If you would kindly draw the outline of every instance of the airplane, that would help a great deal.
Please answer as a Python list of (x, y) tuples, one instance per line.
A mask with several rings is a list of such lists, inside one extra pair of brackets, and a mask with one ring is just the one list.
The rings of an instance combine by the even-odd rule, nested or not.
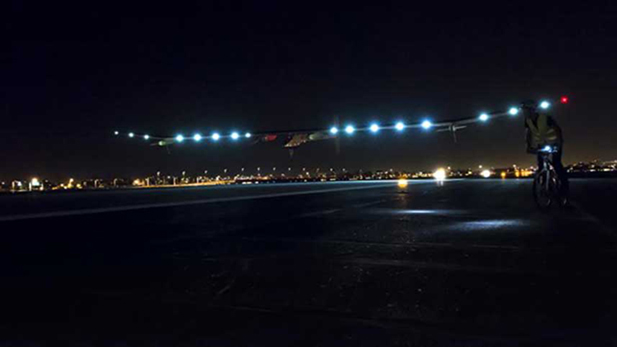
[[(479, 116), (440, 121), (434, 123), (429, 120), (424, 120), (418, 123), (408, 124), (399, 123), (383, 126), (373, 125), (366, 127), (360, 127), (356, 128), (350, 125), (343, 128), (339, 126), (338, 118), (335, 118), (335, 125), (328, 129), (313, 129), (291, 130), (265, 131), (241, 134), (236, 132), (225, 134), (214, 133), (208, 136), (196, 135), (186, 138), (180, 134), (173, 137), (165, 136), (152, 136), (145, 134), (127, 133), (129, 138), (142, 138), (147, 141), (153, 146), (168, 147), (191, 139), (198, 143), (203, 140), (218, 141), (224, 139), (230, 139), (234, 141), (251, 139), (253, 144), (267, 142), (273, 142), (285, 138), (283, 148), (289, 149), (292, 155), (293, 150), (309, 142), (335, 139), (337, 155), (340, 151), (340, 133), (350, 135), (356, 132), (375, 132), (379, 130), (394, 130), (401, 131), (407, 129), (419, 128), (426, 130), (433, 129), (437, 132), (450, 132), (455, 142), (457, 141), (456, 132), (477, 123), (482, 123), (499, 118), (516, 116), (520, 111), (520, 107), (511, 107), (510, 109), (487, 113), (483, 113)], [(546, 109), (551, 105), (545, 100), (538, 104), (539, 108)], [(567, 97), (561, 97), (561, 104), (568, 104)], [(117, 130), (114, 135), (121, 135)]]

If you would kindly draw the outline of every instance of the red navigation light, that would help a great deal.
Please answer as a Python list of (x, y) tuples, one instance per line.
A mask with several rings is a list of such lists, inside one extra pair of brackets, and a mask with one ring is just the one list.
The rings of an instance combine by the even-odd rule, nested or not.
[(561, 99), (561, 103), (563, 104), (567, 104), (569, 100), (567, 96), (562, 96)]

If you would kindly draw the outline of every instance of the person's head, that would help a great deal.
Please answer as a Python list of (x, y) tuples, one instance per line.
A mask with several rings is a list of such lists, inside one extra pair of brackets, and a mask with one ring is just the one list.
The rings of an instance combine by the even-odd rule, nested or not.
[(521, 104), (521, 108), (522, 112), (525, 117), (533, 117), (537, 116), (538, 112), (537, 111), (537, 102), (534, 100), (527, 100), (522, 103)]

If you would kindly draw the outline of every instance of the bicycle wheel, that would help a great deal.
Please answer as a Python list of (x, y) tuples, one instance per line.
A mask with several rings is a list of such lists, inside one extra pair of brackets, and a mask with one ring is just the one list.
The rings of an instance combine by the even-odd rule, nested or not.
[(552, 190), (553, 200), (557, 202), (560, 207), (564, 207), (568, 206), (569, 202), (569, 198), (568, 193), (564, 187), (563, 182), (559, 176), (556, 172), (551, 172), (551, 178), (552, 182), (551, 186)]
[(533, 184), (533, 193), (534, 199), (536, 203), (540, 209), (545, 210), (549, 208), (551, 204), (553, 199), (552, 198), (551, 193), (548, 189), (547, 191), (546, 173), (544, 169), (543, 171), (537, 173), (534, 179)]

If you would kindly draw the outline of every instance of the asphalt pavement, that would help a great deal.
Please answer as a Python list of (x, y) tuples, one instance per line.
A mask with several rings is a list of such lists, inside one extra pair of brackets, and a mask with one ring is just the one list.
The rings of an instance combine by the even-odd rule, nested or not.
[(617, 341), (617, 215), (615, 211), (617, 179), (573, 179), (571, 208), (539, 212), (531, 196), (531, 180), (478, 179), (474, 180), (412, 181), (404, 189), (389, 181), (251, 185), (0, 196), (0, 268), (3, 274), (0, 289), (0, 345), (131, 346), (492, 346), (549, 345), (578, 346), (616, 345)]

